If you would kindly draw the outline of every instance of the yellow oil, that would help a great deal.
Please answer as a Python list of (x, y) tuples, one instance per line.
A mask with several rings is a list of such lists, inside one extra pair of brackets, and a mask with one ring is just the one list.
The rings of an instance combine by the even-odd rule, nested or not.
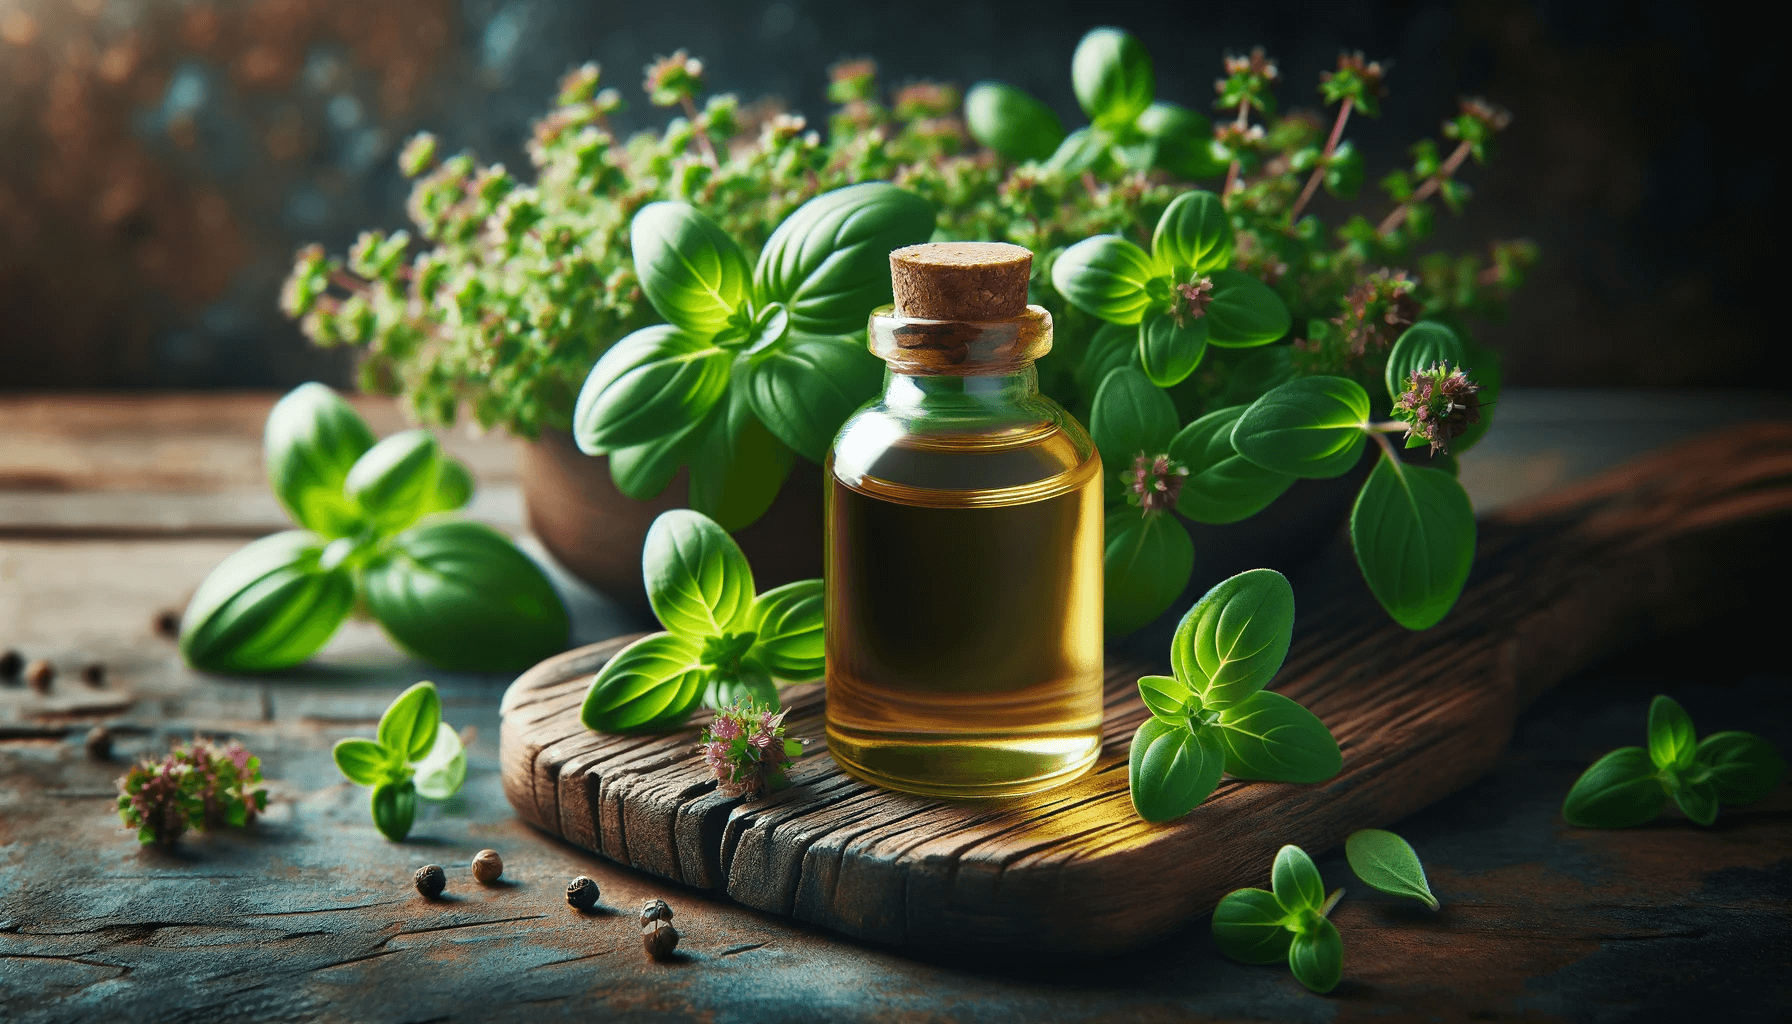
[(1100, 460), (1078, 425), (1040, 422), (987, 434), (906, 436), (876, 446), (875, 458), (856, 458), (851, 428), (829, 460), (826, 651), (829, 751), (846, 770), (878, 785), (909, 792), (956, 797), (1004, 796), (1036, 791), (1066, 782), (1090, 768), (1099, 752), (1102, 711), (1102, 485)]

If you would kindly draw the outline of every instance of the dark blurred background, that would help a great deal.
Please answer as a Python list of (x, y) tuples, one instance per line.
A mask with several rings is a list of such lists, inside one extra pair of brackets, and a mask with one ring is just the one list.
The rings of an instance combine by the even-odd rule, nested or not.
[(1402, 160), (1411, 141), (1435, 136), (1459, 94), (1482, 94), (1516, 113), (1494, 164), (1461, 175), (1476, 193), (1464, 218), (1441, 217), (1435, 244), (1474, 250), (1493, 237), (1536, 239), (1544, 257), (1506, 322), (1485, 333), (1508, 352), (1507, 381), (1522, 385), (1775, 385), (1787, 366), (1783, 341), (1768, 342), (1774, 168), (1762, 114), (1778, 78), (1779, 43), (1766, 31), (1738, 31), (1739, 19), (1695, 3), (1453, 2), (1026, 3), (707, 0), (617, 3), (588, 0), (0, 0), (0, 388), (284, 387), (306, 379), (349, 380), (345, 353), (313, 350), (274, 305), (295, 247), (313, 240), (340, 254), (362, 227), (403, 227), (406, 184), (393, 166), (397, 147), (419, 128), (528, 173), (522, 143), (565, 69), (593, 58), (630, 101), (623, 128), (664, 123), (639, 90), (643, 64), (680, 46), (705, 59), (711, 90), (774, 96), (824, 124), (826, 67), (845, 56), (875, 57), (888, 87), (923, 77), (968, 84), (995, 77), (1027, 89), (1079, 125), (1067, 67), (1078, 37), (1095, 24), (1118, 24), (1142, 37), (1156, 62), (1159, 97), (1207, 109), (1222, 55), (1261, 44), (1281, 62), (1283, 107), (1318, 106), (1315, 81), (1346, 47), (1393, 63), (1381, 119), (1353, 119), (1348, 134), (1367, 152), (1371, 183)]

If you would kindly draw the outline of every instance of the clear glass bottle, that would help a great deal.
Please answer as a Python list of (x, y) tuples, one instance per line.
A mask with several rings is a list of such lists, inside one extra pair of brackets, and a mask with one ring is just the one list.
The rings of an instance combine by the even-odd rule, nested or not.
[(954, 797), (1004, 796), (1042, 790), (1074, 779), (1092, 766), (1099, 750), (1102, 713), (1102, 503), (1100, 458), (1087, 432), (1069, 413), (1039, 392), (1034, 361), (1051, 347), (1051, 315), (1025, 301), (1031, 253), (1022, 247), (992, 243), (940, 243), (899, 250), (891, 256), (897, 303), (871, 314), (869, 347), (888, 364), (883, 395), (846, 422), (828, 459), (826, 578), (827, 728), (830, 752), (847, 772), (890, 789)]

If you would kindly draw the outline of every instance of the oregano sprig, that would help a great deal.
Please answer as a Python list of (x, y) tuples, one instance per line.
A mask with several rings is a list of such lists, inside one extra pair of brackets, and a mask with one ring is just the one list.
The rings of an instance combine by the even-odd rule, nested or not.
[(710, 518), (690, 510), (671, 510), (659, 516), (650, 528), (643, 550), (644, 577), (650, 603), (665, 630), (637, 640), (611, 658), (592, 680), (580, 716), (587, 728), (607, 732), (660, 730), (676, 726), (700, 703), (718, 711), (748, 700), (769, 712), (779, 708), (776, 680), (801, 681), (817, 677), (824, 668), (822, 580), (803, 580), (756, 594), (751, 568), (733, 538)]
[(1322, 721), (1292, 700), (1264, 689), (1279, 670), (1291, 644), (1294, 609), (1293, 591), (1281, 573), (1257, 568), (1217, 584), (1185, 615), (1171, 643), (1172, 676), (1146, 676), (1139, 680), (1140, 694), (1153, 717), (1138, 728), (1132, 742), (1128, 778), (1134, 810), (1147, 821), (1164, 822), (1184, 815), (1206, 800), (1218, 783), (1222, 771), (1240, 779), (1312, 783), (1332, 777), (1342, 767), (1341, 751)]
[(1714, 823), (1720, 807), (1752, 804), (1768, 797), (1786, 774), (1786, 762), (1762, 736), (1740, 731), (1719, 732), (1696, 742), (1693, 724), (1683, 708), (1669, 696), (1657, 695), (1652, 702), (1648, 718), (1648, 747), (1622, 747), (1599, 759), (1580, 776), (1565, 799), (1562, 812), (1568, 823), (1584, 827), (1621, 828), (1643, 824), (1659, 816), (1670, 796), (1687, 818), (1702, 826)]
[(1440, 904), (1432, 893), (1423, 866), (1408, 841), (1391, 832), (1377, 829), (1363, 829), (1352, 833), (1346, 840), (1345, 849), (1348, 862), (1359, 879), (1379, 891), (1420, 901), (1434, 911)]
[(1297, 845), (1283, 845), (1272, 864), (1271, 891), (1252, 888), (1237, 889), (1220, 900), (1212, 918), (1212, 931), (1221, 953), (1253, 965), (1286, 961), (1296, 979), (1313, 992), (1324, 993), (1334, 989), (1342, 977), (1343, 947), (1340, 933), (1327, 916), (1344, 894), (1341, 888), (1326, 896), (1321, 875), (1309, 856)]
[(433, 683), (426, 681), (411, 686), (390, 704), (379, 721), (376, 739), (352, 738), (339, 741), (333, 748), (333, 757), (341, 773), (355, 784), (371, 786), (370, 812), (377, 829), (391, 841), (402, 841), (408, 834), (414, 821), (417, 799), (446, 800), (458, 792), (464, 782), (467, 768), (464, 748), (455, 729), (441, 725), (441, 700)]

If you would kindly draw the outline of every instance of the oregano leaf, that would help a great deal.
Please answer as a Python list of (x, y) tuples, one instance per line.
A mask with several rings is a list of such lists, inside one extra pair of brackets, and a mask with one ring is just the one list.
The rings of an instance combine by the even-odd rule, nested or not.
[(1346, 857), (1354, 873), (1365, 883), (1382, 892), (1418, 900), (1434, 911), (1440, 905), (1430, 889), (1424, 869), (1412, 847), (1400, 836), (1384, 830), (1364, 829), (1350, 834), (1345, 843)]

